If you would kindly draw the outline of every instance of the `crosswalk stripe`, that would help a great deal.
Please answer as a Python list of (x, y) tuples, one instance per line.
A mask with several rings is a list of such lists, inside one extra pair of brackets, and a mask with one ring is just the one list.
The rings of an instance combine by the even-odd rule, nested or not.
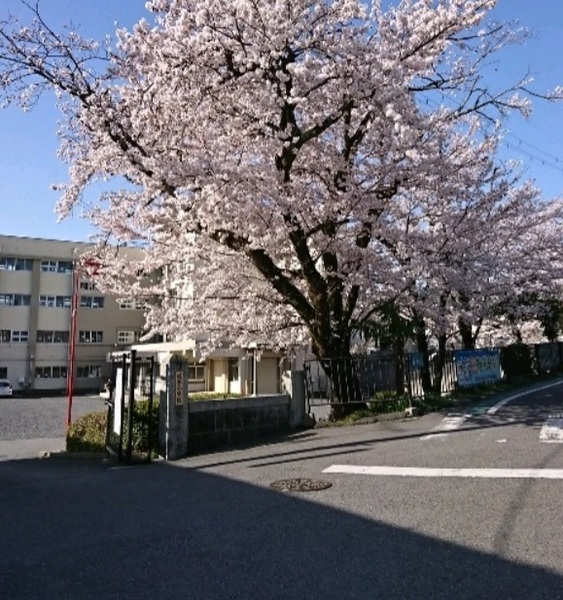
[(460, 428), (470, 415), (466, 414), (461, 415), (459, 414), (449, 414), (431, 431), (434, 432), (420, 437), (421, 440), (427, 440), (446, 437), (447, 433)]
[(563, 416), (560, 415), (556, 416), (550, 416), (543, 425), (539, 435), (540, 442), (549, 443), (563, 443)]
[(345, 465), (333, 465), (321, 471), (326, 474), (351, 474), (379, 476), (419, 477), (432, 478), (513, 479), (546, 479), (559, 480), (563, 479), (563, 469), (545, 469), (523, 468), (506, 469), (496, 468), (435, 468), (413, 467), (371, 466)]
[[(472, 414), (449, 414), (439, 424), (432, 429), (431, 433), (423, 435), (419, 438), (422, 441), (440, 439), (444, 439), (448, 437), (448, 433), (460, 429), (467, 419), (471, 418)], [(544, 443), (563, 443), (563, 415), (553, 415), (548, 417), (543, 425), (539, 435), (539, 440)]]

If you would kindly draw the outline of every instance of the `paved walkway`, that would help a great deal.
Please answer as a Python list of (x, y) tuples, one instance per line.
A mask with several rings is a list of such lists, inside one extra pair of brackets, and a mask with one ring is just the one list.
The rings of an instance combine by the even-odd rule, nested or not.
[(36, 458), (47, 452), (51, 453), (65, 450), (66, 445), (66, 441), (63, 436), (58, 438), (36, 438), (36, 439), (0, 441), (0, 461)]

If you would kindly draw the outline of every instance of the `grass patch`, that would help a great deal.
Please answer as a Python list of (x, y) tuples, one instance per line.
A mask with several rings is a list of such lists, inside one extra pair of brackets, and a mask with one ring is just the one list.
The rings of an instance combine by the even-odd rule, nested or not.
[(239, 398), (243, 397), (243, 394), (237, 393), (231, 393), (209, 392), (197, 392), (193, 393), (188, 393), (188, 400), (197, 402), (215, 400), (226, 400)]

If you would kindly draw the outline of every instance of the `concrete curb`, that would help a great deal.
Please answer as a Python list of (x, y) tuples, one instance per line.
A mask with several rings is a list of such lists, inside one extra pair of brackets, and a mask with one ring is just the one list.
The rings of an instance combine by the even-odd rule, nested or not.
[(102, 460), (113, 460), (104, 452), (85, 452), (51, 451), (44, 450), (39, 452), (38, 458), (43, 459), (85, 459), (90, 460), (98, 458)]
[(313, 429), (321, 429), (343, 427), (371, 424), (381, 422), (397, 421), (402, 420), (411, 419), (417, 415), (415, 408), (410, 415), (408, 409), (404, 409), (406, 410), (387, 413), (381, 413), (370, 416), (363, 417), (352, 422), (339, 422), (323, 420), (318, 422), (314, 425)]

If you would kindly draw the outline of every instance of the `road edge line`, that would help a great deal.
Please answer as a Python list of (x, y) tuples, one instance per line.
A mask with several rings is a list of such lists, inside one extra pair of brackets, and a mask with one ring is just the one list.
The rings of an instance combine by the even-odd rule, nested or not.
[(556, 381), (557, 382), (542, 386), (538, 388), (529, 389), (525, 391), (518, 393), (503, 399), (496, 404), (489, 408), (486, 412), (487, 415), (495, 415), (499, 409), (511, 401), (524, 396), (540, 391), (561, 385), (563, 385), (563, 380)]

